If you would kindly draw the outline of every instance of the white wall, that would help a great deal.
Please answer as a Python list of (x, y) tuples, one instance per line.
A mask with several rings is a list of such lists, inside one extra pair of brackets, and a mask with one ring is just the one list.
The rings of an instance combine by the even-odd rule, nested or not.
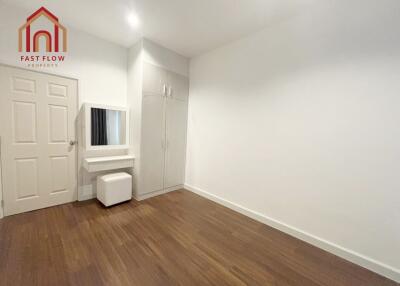
[[(126, 106), (127, 96), (127, 49), (85, 33), (69, 27), (66, 24), (68, 31), (68, 49), (65, 62), (58, 65), (58, 67), (48, 68), (34, 68), (34, 70), (48, 72), (54, 74), (71, 77), (79, 80), (79, 103), (88, 102), (118, 106)], [(18, 9), (0, 2), (0, 63), (26, 68), (26, 64), (20, 62), (20, 55), (18, 52), (18, 29), (33, 11), (26, 11)], [(89, 174), (79, 166), (79, 198), (91, 198), (96, 193), (92, 189), (94, 177)], [(104, 152), (98, 152), (90, 156), (104, 155)], [(82, 151), (80, 156), (86, 156)]]
[(320, 1), (298, 15), (192, 60), (190, 70), (190, 92), (186, 184), (195, 191), (250, 213), (264, 221), (276, 222), (275, 226), (293, 230), (292, 233), (391, 278), (400, 280), (400, 111), (400, 2), (395, 0)]
[(136, 45), (132, 46), (129, 50), (128, 57), (128, 93), (127, 100), (130, 113), (130, 148), (129, 153), (135, 156), (134, 172), (132, 188), (133, 188), (133, 194), (135, 195), (139, 182), (140, 175), (141, 145), (141, 130), (142, 108), (142, 98), (143, 58), (143, 41), (139, 41)]

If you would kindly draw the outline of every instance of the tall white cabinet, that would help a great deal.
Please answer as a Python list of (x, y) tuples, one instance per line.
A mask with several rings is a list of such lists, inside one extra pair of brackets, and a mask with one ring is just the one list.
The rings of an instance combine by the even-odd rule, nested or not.
[(132, 146), (131, 151), (137, 159), (135, 165), (133, 193), (136, 199), (143, 199), (177, 189), (182, 188), (184, 183), (185, 173), (186, 137), (189, 85), (189, 79), (184, 76), (153, 63), (149, 63), (143, 56), (143, 51), (138, 50), (134, 60), (135, 64), (130, 67), (128, 82), (129, 89), (128, 103), (130, 107), (132, 116), (131, 127), (131, 138)]

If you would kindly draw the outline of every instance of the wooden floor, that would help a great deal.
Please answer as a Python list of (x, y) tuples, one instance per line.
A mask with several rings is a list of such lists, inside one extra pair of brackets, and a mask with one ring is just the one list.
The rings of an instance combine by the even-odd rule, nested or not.
[(94, 200), (82, 203), (74, 203), (9, 217), (0, 221), (0, 285), (113, 285), (185, 285), (264, 285), (299, 285), (303, 286), (324, 285), (369, 285), (374, 286), (399, 285), (364, 269), (232, 211), (187, 191), (182, 190), (139, 202), (134, 201), (106, 209)]

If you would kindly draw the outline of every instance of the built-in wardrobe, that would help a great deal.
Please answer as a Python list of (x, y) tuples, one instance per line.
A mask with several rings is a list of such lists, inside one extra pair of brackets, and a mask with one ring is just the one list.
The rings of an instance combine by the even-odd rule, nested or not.
[(146, 46), (142, 44), (135, 50), (131, 51), (130, 65), (128, 73), (128, 103), (131, 115), (131, 133), (130, 137), (131, 147), (130, 151), (136, 158), (135, 162), (133, 192), (136, 199), (142, 199), (181, 188), (184, 184), (185, 172), (186, 137), (189, 84), (188, 77), (171, 70), (164, 66), (156, 63), (154, 57), (151, 62), (145, 59)]

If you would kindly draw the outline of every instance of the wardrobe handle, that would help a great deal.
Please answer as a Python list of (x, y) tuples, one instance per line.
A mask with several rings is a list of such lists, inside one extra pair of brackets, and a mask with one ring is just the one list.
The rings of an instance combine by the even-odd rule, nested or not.
[(165, 83), (163, 86), (163, 95), (166, 96), (167, 94), (167, 87)]
[(172, 97), (172, 91), (173, 93), (172, 86), (169, 86), (168, 91), (168, 96), (171, 97)]

